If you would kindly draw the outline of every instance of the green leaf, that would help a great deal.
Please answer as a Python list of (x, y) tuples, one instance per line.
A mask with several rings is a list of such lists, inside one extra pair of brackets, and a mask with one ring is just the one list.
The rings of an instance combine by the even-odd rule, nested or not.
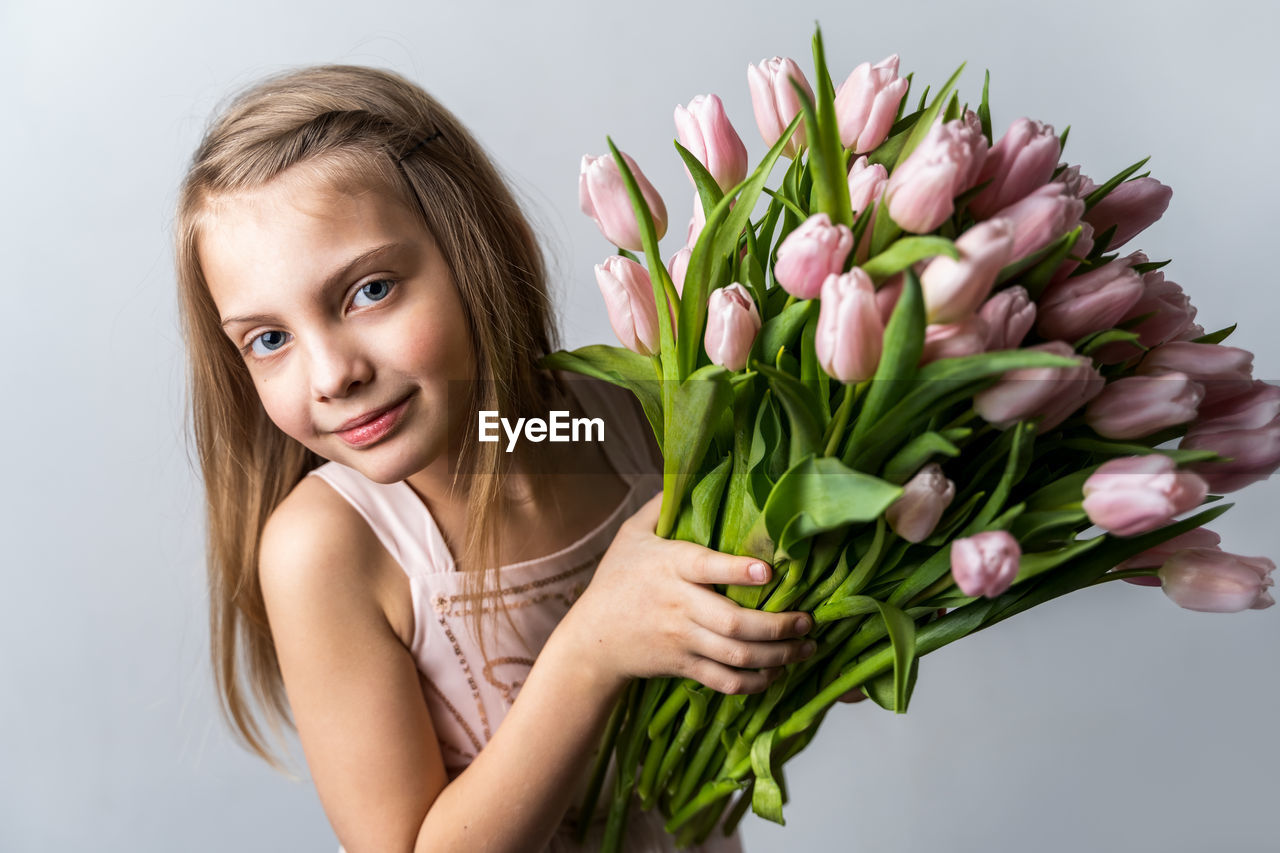
[(991, 118), (988, 98), (989, 92), (990, 73), (988, 68), (985, 72), (983, 90), (980, 104), (977, 112), (980, 120), (982, 131), (990, 146), (993, 142), (993, 135)]
[(752, 795), (752, 808), (755, 813), (766, 819), (785, 826), (782, 810), (783, 797), (781, 789), (774, 777), (772, 765), (772, 751), (776, 729), (771, 729), (758, 735), (752, 745), (750, 756), (752, 770), (755, 775), (755, 783)]
[(656, 534), (665, 538), (674, 527), (678, 508), (689, 490), (708, 448), (715, 427), (723, 410), (732, 403), (733, 393), (728, 381), (729, 371), (715, 365), (709, 365), (691, 375), (671, 393), (671, 405), (667, 412), (666, 443), (664, 449), (664, 502)]
[(1148, 156), (1125, 169), (1091, 192), (1084, 198), (1086, 213), (1113, 190), (1144, 165), (1151, 158)]
[(624, 348), (601, 345), (591, 345), (570, 351), (562, 350), (545, 355), (538, 360), (538, 365), (550, 370), (561, 369), (601, 379), (629, 390), (638, 398), (661, 449), (664, 436), (662, 402), (653, 359)]
[(760, 363), (756, 368), (768, 383), (774, 395), (786, 410), (790, 427), (791, 441), (788, 465), (793, 465), (806, 454), (817, 452), (820, 448), (826, 425), (823, 415), (821, 403), (817, 400), (811, 389), (800, 380), (784, 372)]
[(875, 477), (850, 469), (834, 458), (809, 455), (791, 467), (776, 483), (764, 506), (764, 521), (769, 534), (779, 544), (779, 553), (788, 553), (801, 540), (856, 522), (863, 522), (875, 519), (902, 494), (902, 489)]
[(911, 236), (897, 240), (887, 249), (860, 266), (877, 284), (923, 259), (944, 255), (958, 261), (959, 253), (952, 241), (939, 236)]
[(1191, 463), (1217, 461), (1223, 458), (1212, 450), (1187, 450), (1168, 448), (1155, 448), (1144, 445), (1103, 439), (1074, 438), (1062, 440), (1061, 445), (1063, 447), (1111, 456), (1121, 456), (1159, 454), (1167, 456), (1179, 465), (1186, 465)]
[(882, 475), (886, 481), (900, 485), (905, 483), (935, 455), (955, 457), (960, 455), (960, 449), (937, 432), (930, 431), (917, 436), (903, 446), (885, 466)]
[(1224, 340), (1237, 329), (1237, 324), (1233, 324), (1229, 326), (1211, 333), (1192, 339), (1192, 342), (1198, 343), (1213, 344), (1221, 343)]
[(876, 213), (872, 227), (872, 235), (870, 247), (870, 254), (874, 256), (883, 252), (903, 231), (892, 218), (889, 213), (886, 199), (882, 195), (876, 204)]
[[(928, 133), (937, 117), (945, 98), (949, 95), (965, 66), (963, 62), (942, 87), (928, 107), (914, 126), (911, 134), (895, 162), (895, 168), (907, 159)], [(928, 89), (924, 94), (927, 98)]]
[(1132, 344), (1141, 351), (1147, 350), (1139, 341), (1139, 335), (1126, 330), (1113, 328), (1093, 333), (1084, 337), (1074, 345), (1073, 349), (1081, 354), (1087, 355), (1110, 343), (1125, 342)]
[(813, 53), (816, 76), (815, 101), (810, 101), (808, 93), (793, 80), (789, 81), (796, 91), (806, 118), (807, 138), (810, 147), (809, 166), (813, 178), (815, 195), (818, 200), (817, 212), (826, 212), (833, 224), (853, 225), (845, 164), (836, 116), (834, 91), (828, 74), (820, 28), (816, 28), (813, 38)]
[[(1082, 232), (1082, 228), (1078, 226), (1042, 248), (1002, 268), (995, 279), (997, 287), (1026, 273), (1023, 279), (1019, 279), (1018, 283), (1028, 282), (1038, 290), (1032, 295), (1030, 287), (1026, 288), (1033, 299), (1039, 297), (1040, 292), (1058, 266), (1067, 256)], [(1044, 270), (1047, 266), (1049, 275), (1045, 277)]]
[[(1008, 451), (1005, 468), (998, 483), (980, 512), (965, 529), (961, 536), (967, 536), (985, 530), (990, 523), (1003, 509), (1013, 488), (1025, 475), (1030, 464), (1037, 426), (1034, 422), (1017, 422), (1001, 435), (1002, 443), (1007, 437)], [(980, 476), (976, 479), (984, 479)]]
[[(913, 620), (902, 610), (892, 605), (877, 601), (878, 609), (887, 629), (893, 653), (893, 670), (867, 684), (869, 696), (881, 706), (900, 714), (906, 713), (910, 694), (915, 682), (915, 675), (918, 670), (918, 659), (916, 651), (916, 626)], [(883, 687), (887, 686), (891, 678), (892, 692), (887, 695)]]
[(710, 213), (723, 197), (723, 193), (715, 179), (697, 157), (682, 145), (679, 141), (675, 139), (674, 144), (678, 153), (691, 174), (697, 192), (705, 213)]
[(707, 546), (711, 543), (712, 529), (719, 511), (724, 488), (730, 474), (732, 455), (724, 457), (716, 467), (699, 481), (692, 491), (693, 521), (692, 532), (696, 543)]

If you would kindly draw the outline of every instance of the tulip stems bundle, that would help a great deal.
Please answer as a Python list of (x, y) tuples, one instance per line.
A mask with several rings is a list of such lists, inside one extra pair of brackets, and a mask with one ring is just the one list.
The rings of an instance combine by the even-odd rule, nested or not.
[[(1184, 608), (1227, 611), (1268, 606), (1271, 561), (1227, 554), (1203, 526), (1230, 507), (1223, 503), (1174, 519), (1276, 469), (1280, 443), (1280, 392), (1251, 378), (1248, 352), (1220, 345), (1231, 329), (1205, 335), (1184, 295), (1143, 254), (1107, 254), (1160, 216), (1168, 190), (1131, 167), (1100, 186), (1057, 162), (1067, 135), (1022, 119), (993, 147), (987, 85), (975, 114), (952, 92), (961, 70), (911, 112), (895, 58), (857, 67), (838, 91), (831, 84), (819, 31), (814, 37), (815, 93), (793, 61), (774, 59), (749, 70), (757, 121), (771, 149), (748, 176), (745, 150), (713, 95), (677, 109), (678, 152), (697, 191), (689, 244), (665, 267), (657, 246), (666, 229), (665, 207), (634, 162), (609, 141), (611, 158), (584, 158), (581, 203), (621, 253), (596, 269), (622, 347), (592, 346), (546, 356), (542, 364), (603, 378), (636, 394), (663, 450), (663, 500), (657, 534), (771, 562), (769, 583), (720, 590), (743, 607), (813, 613), (816, 651), (759, 694), (723, 694), (689, 679), (650, 679), (633, 685), (614, 710), (582, 812), (583, 831), (602, 793), (608, 799), (605, 850), (620, 850), (632, 801), (661, 811), (682, 846), (734, 826), (747, 807), (780, 824), (786, 795), (782, 766), (810, 743), (836, 700), (856, 688), (886, 709), (906, 713), (923, 655), (1069, 592), (1113, 580), (1160, 585)], [(765, 184), (782, 158), (791, 159), (777, 188)], [(618, 767), (613, 790), (600, 790), (610, 760)]]

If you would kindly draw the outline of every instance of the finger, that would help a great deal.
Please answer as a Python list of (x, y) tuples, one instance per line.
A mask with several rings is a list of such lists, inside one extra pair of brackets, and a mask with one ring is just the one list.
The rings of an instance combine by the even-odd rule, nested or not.
[(655, 533), (660, 516), (663, 497), (663, 493), (659, 491), (643, 504), (631, 517), (635, 523), (641, 525), (644, 530)]
[(814, 653), (816, 645), (813, 641), (799, 639), (770, 642), (751, 642), (732, 639), (695, 625), (690, 634), (690, 648), (699, 655), (733, 668), (752, 669), (779, 667), (806, 659)]
[(709, 589), (699, 587), (692, 592), (693, 600), (689, 618), (698, 625), (722, 636), (745, 641), (770, 641), (783, 640), (803, 636), (813, 628), (813, 620), (809, 614), (801, 612), (768, 613), (740, 606), (723, 596)]
[(691, 543), (680, 543), (683, 547), (673, 553), (674, 567), (677, 575), (693, 583), (708, 585), (714, 584), (759, 585), (768, 581), (772, 574), (772, 569), (768, 564), (757, 558), (725, 554)]
[(719, 692), (727, 694), (747, 694), (763, 692), (782, 673), (783, 669), (759, 670), (735, 669), (707, 658), (695, 657), (690, 667), (689, 675), (699, 682)]

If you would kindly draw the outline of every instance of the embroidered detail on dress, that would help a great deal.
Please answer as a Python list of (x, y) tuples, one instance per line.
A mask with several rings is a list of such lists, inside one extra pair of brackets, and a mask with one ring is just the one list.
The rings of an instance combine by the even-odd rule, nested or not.
[(486, 680), (501, 691), (505, 701), (510, 705), (514, 700), (513, 693), (523, 686), (524, 680), (514, 680), (509, 684), (498, 681), (493, 674), (494, 667), (507, 664), (524, 666), (527, 671), (534, 663), (533, 658), (521, 657), (500, 657), (492, 660), (487, 660), (483, 670), (483, 674)]
[[(477, 753), (483, 748), (472, 729), (459, 712), (434, 682), (420, 673), (420, 680), (432, 693), (437, 700), (446, 708), (449, 713), (465, 732)], [(470, 761), (475, 758), (475, 754), (469, 754), (452, 744), (442, 740), (442, 744)]]
[(455, 636), (443, 615), (439, 619), (439, 623), (450, 643), (465, 675), (478, 711), (482, 726), (483, 736), (486, 744), (491, 737), (488, 718), (478, 686), (470, 667)]

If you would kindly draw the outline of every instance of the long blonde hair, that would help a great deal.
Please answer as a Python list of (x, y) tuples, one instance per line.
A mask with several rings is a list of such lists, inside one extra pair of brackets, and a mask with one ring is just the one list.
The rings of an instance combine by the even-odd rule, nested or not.
[[(560, 347), (547, 288), (544, 262), (535, 234), (506, 184), (479, 144), (449, 111), (416, 85), (391, 71), (329, 64), (270, 76), (234, 97), (207, 130), (180, 188), (174, 236), (181, 318), (188, 351), (190, 418), (206, 493), (211, 659), (222, 712), (234, 735), (275, 768), (281, 769), (265, 742), (254, 703), (277, 735), (282, 722), (292, 726), (258, 577), (258, 544), (266, 519), (306, 473), (326, 461), (280, 431), (264, 412), (242, 357), (224, 333), (199, 263), (198, 246), (209, 201), (260, 187), (298, 162), (309, 161), (326, 177), (382, 188), (420, 215), (449, 266), (467, 317), (477, 372), (469, 411), (485, 409), (524, 418), (538, 414), (562, 385), (535, 364), (538, 357)], [(458, 560), (469, 592), (491, 594), (482, 567), (498, 567), (497, 520), (513, 455), (499, 451), (500, 444), (474, 441), (475, 418), (470, 418), (455, 471), (468, 482), (466, 547)], [(483, 607), (474, 608), (471, 629), (484, 646)], [(547, 478), (536, 475), (532, 480), (537, 500)], [(537, 471), (537, 457), (532, 453), (518, 461)]]

